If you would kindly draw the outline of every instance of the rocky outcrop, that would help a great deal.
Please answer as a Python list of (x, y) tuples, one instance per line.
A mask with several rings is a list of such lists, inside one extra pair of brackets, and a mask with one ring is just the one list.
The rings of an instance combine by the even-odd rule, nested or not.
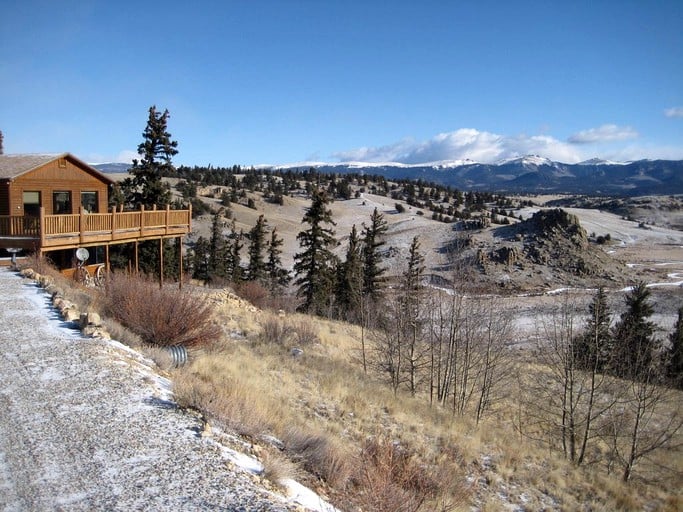
[(488, 259), (493, 262), (503, 264), (508, 266), (516, 264), (523, 259), (523, 254), (517, 247), (511, 246), (504, 246), (500, 248), (490, 251), (488, 255)]

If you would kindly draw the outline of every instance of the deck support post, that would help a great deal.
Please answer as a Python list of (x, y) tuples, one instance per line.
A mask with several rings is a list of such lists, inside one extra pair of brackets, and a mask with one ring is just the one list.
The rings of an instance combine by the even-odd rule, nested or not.
[(177, 238), (177, 246), (179, 266), (179, 289), (182, 289), (183, 281), (183, 255), (182, 251), (183, 241), (183, 236)]
[(161, 289), (163, 286), (164, 260), (163, 258), (164, 248), (164, 239), (160, 237), (159, 242), (159, 285)]

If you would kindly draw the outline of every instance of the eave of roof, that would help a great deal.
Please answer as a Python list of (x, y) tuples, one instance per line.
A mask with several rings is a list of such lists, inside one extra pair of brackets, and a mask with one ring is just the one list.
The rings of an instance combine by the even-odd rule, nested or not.
[(18, 154), (0, 155), (0, 179), (12, 179), (20, 176), (58, 159), (63, 158), (70, 160), (75, 164), (96, 177), (109, 184), (113, 184), (115, 181), (110, 178), (96, 169), (69, 153), (62, 153), (60, 154)]

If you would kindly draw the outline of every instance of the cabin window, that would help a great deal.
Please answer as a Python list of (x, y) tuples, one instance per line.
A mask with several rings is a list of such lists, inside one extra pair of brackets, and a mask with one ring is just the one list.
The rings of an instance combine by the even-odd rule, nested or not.
[(24, 216), (33, 216), (38, 217), (40, 214), (40, 191), (23, 191), (23, 200)]
[(81, 193), (81, 205), (86, 213), (98, 213), (98, 200), (96, 191), (85, 191)]
[(57, 191), (53, 193), (53, 214), (71, 214), (72, 212), (71, 191)]
[(61, 168), (66, 168), (66, 159), (62, 158), (61, 158), (59, 159), (58, 160), (58, 167)]

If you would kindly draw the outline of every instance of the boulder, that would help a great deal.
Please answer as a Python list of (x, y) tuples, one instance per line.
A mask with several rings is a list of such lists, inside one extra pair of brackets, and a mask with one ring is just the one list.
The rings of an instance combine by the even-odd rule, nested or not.
[(89, 326), (101, 326), (101, 318), (98, 312), (90, 311), (85, 313), (81, 313), (80, 318), (80, 324), (82, 328)]
[(69, 322), (80, 322), (80, 311), (74, 306), (64, 308), (61, 312), (64, 320), (64, 321)]

